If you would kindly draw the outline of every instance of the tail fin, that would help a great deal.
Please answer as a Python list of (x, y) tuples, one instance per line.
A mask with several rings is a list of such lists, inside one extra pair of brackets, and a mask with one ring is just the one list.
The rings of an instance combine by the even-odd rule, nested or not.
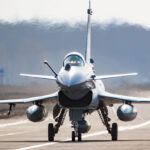
[(92, 12), (91, 5), (91, 1), (89, 0), (89, 7), (87, 11), (88, 15), (87, 30), (87, 35), (86, 48), (85, 55), (85, 59), (87, 63), (90, 63), (91, 55), (91, 18)]

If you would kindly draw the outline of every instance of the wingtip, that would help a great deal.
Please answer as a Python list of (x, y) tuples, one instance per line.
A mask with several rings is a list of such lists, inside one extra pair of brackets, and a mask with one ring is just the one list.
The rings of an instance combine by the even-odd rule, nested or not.
[(139, 75), (139, 73), (137, 71), (136, 73), (132, 73), (135, 75)]
[(18, 75), (22, 76), (26, 76), (28, 74), (21, 73)]

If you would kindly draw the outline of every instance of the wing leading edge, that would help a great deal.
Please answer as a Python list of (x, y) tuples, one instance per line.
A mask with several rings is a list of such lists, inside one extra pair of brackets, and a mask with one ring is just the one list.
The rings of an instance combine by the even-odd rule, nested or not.
[(0, 100), (0, 104), (13, 104), (22, 103), (26, 103), (40, 101), (44, 101), (49, 100), (55, 98), (57, 98), (58, 94), (58, 92), (57, 92), (47, 95), (40, 96), (28, 98), (20, 99), (16, 99), (4, 100)]
[(95, 79), (96, 80), (106, 79), (111, 78), (121, 77), (130, 76), (134, 76), (139, 74), (137, 73), (128, 73), (124, 74), (118, 74), (110, 75), (106, 75), (96, 76)]
[(57, 79), (53, 76), (39, 75), (29, 74), (25, 74), (21, 73), (20, 76), (24, 76), (29, 77), (38, 78), (51, 80), (55, 80)]
[(139, 103), (150, 103), (150, 98), (135, 97), (130, 96), (126, 96), (122, 95), (114, 94), (108, 92), (104, 92), (104, 93), (99, 94), (100, 99), (107, 100), (105, 101), (110, 101), (112, 103), (120, 103), (122, 101), (132, 102)]

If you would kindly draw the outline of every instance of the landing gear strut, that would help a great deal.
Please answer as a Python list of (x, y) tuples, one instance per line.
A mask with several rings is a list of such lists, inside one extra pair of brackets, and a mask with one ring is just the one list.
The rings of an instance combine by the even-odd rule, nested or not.
[(102, 121), (102, 122), (106, 127), (109, 134), (111, 134), (112, 141), (117, 141), (118, 137), (118, 127), (117, 123), (113, 123), (112, 126), (112, 128), (109, 122), (112, 120), (108, 117), (108, 110), (106, 106), (102, 101), (100, 104), (100, 106), (98, 110), (97, 110), (100, 117)]
[(12, 114), (10, 113), (12, 113), (15, 106), (15, 104), (10, 104), (9, 109), (7, 113), (8, 116)]
[(57, 134), (61, 125), (63, 125), (63, 124), (67, 111), (66, 109), (62, 109), (59, 116), (54, 120), (57, 122), (55, 126), (51, 123), (48, 125), (48, 141), (54, 141), (55, 134)]

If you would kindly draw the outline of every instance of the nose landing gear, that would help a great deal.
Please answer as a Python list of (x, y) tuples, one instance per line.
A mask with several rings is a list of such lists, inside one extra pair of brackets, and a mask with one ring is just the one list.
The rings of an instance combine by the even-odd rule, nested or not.
[(83, 120), (77, 121), (72, 121), (72, 128), (74, 128), (74, 131), (72, 131), (72, 141), (75, 141), (76, 138), (78, 138), (78, 141), (82, 141), (82, 133), (86, 133), (90, 130), (91, 126), (90, 123), (83, 118), (81, 119)]
[[(74, 142), (76, 139), (77, 137), (78, 141), (82, 141), (82, 131), (83, 133), (81, 126), (81, 122), (83, 121), (76, 121), (78, 122), (74, 121), (72, 123), (73, 126), (71, 127), (74, 128), (74, 131), (72, 131), (72, 141)], [(83, 120), (84, 122), (84, 119)]]
[(73, 131), (72, 132), (72, 140), (74, 143), (76, 136), (78, 139), (78, 141), (82, 141), (82, 135), (80, 131), (77, 132)]

